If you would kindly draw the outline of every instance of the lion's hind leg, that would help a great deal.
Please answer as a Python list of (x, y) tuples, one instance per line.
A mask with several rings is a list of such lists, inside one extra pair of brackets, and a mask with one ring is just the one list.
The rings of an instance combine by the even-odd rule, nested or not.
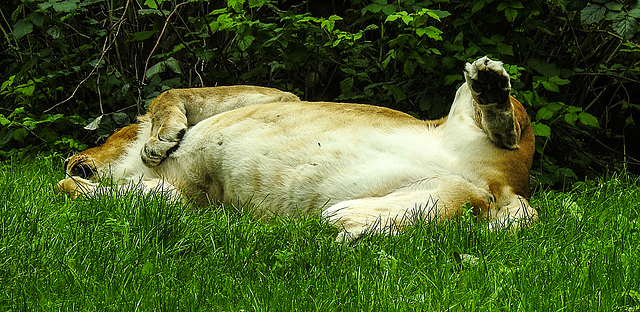
[(483, 105), (497, 104), (502, 105), (508, 104), (508, 100), (511, 87), (510, 82), (510, 77), (504, 68), (502, 63), (498, 61), (494, 61), (485, 56), (471, 63), (467, 63), (465, 67), (465, 78), (472, 92), (474, 100)]
[(329, 222), (341, 227), (343, 231), (337, 237), (337, 241), (350, 241), (365, 233), (376, 233), (395, 234), (405, 226), (413, 224), (417, 221), (435, 222), (454, 218), (461, 215), (463, 205), (467, 203), (474, 207), (474, 213), (485, 217), (494, 201), (494, 197), (487, 191), (478, 187), (458, 176), (446, 176), (422, 180), (384, 196), (364, 198), (344, 201), (336, 204), (323, 211), (322, 216)]
[(489, 228), (493, 230), (509, 229), (510, 230), (529, 226), (533, 222), (538, 220), (538, 214), (536, 210), (532, 208), (527, 199), (512, 193), (501, 198), (495, 208), (490, 211), (488, 218), (491, 222), (489, 224)]
[(511, 101), (510, 92), (511, 88), (509, 75), (503, 67), (501, 62), (491, 60), (487, 57), (483, 57), (471, 63), (467, 63), (465, 69), (465, 78), (468, 86), (473, 98), (476, 123), (486, 132), (493, 143), (503, 148), (511, 149), (515, 149), (519, 147), (521, 130), (516, 120), (514, 111)]

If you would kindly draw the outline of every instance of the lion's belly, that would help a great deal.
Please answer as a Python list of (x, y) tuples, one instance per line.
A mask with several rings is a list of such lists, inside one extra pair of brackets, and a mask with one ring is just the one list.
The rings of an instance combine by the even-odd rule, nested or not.
[(318, 119), (295, 123), (263, 122), (253, 119), (246, 119), (222, 126), (214, 120), (196, 125), (184, 138), (180, 149), (171, 157), (178, 160), (193, 181), (200, 181), (198, 188), (214, 198), (225, 203), (250, 202), (258, 208), (282, 214), (307, 214), (344, 200), (384, 195), (418, 180), (439, 175), (449, 174), (456, 166), (457, 159), (451, 157), (442, 147), (438, 133), (427, 127), (400, 127), (383, 130), (379, 128), (345, 123), (328, 125)]

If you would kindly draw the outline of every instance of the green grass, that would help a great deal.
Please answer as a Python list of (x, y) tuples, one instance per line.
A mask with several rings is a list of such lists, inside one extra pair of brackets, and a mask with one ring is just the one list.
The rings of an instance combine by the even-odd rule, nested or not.
[(62, 178), (60, 158), (39, 158), (34, 162), (13, 161), (0, 163), (0, 310), (5, 311), (137, 311), (445, 311), (640, 311), (640, 184), (638, 180), (620, 176), (598, 183), (584, 183), (575, 191), (568, 193), (536, 192), (531, 203), (540, 211), (540, 222), (529, 229), (511, 233), (485, 231), (486, 224), (465, 219), (440, 225), (420, 224), (395, 237), (371, 236), (349, 245), (333, 243), (338, 230), (314, 218), (300, 219), (278, 218), (270, 222), (255, 221), (235, 208), (198, 210), (181, 205), (169, 205), (159, 199), (123, 194), (117, 197), (88, 200), (70, 200), (52, 191), (53, 185)]

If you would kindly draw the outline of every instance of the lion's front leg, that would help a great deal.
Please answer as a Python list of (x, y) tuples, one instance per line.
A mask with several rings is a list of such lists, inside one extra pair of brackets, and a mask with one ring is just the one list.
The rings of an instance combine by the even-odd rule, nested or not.
[(93, 193), (99, 184), (80, 177), (72, 176), (59, 181), (55, 188), (55, 191), (60, 192), (64, 192), (69, 198), (75, 199), (82, 196), (86, 196)]
[(299, 101), (298, 97), (293, 94), (270, 88), (251, 86), (226, 86), (220, 87), (181, 89), (168, 90), (158, 96), (151, 104), (148, 113), (140, 119), (151, 123), (151, 133), (141, 152), (141, 159), (147, 167), (156, 167), (177, 148), (188, 127), (192, 126), (209, 117), (238, 108), (267, 103)]
[(94, 182), (78, 177), (69, 177), (60, 181), (55, 187), (55, 191), (59, 192), (63, 192), (69, 197), (73, 199), (80, 197), (98, 197), (119, 195), (129, 192), (139, 192), (142, 194), (150, 194), (164, 197), (173, 201), (178, 201), (182, 200), (182, 194), (173, 185), (162, 179), (148, 179), (130, 182), (120, 185), (108, 186), (100, 185), (100, 183)]
[(514, 110), (511, 101), (510, 92), (511, 88), (509, 75), (505, 70), (501, 62), (493, 61), (487, 57), (483, 57), (471, 63), (467, 63), (465, 69), (465, 78), (472, 95), (476, 122), (488, 135), (492, 142), (501, 147), (509, 149), (515, 149), (519, 147), (521, 131), (520, 127), (516, 120)]
[(141, 158), (144, 164), (149, 167), (153, 167), (157, 166), (169, 156), (172, 150), (176, 148), (184, 135), (188, 127), (187, 113), (184, 101), (188, 101), (188, 96), (181, 90), (171, 90), (163, 93), (156, 98), (151, 105), (148, 114), (142, 118), (149, 118), (151, 122), (151, 131), (150, 136), (141, 151)]

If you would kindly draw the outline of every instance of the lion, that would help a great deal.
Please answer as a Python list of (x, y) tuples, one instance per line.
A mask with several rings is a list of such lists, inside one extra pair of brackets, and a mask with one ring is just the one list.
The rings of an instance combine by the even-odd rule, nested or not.
[[(367, 232), (394, 232), (417, 218), (429, 220), (450, 220), (463, 214), (463, 205), (470, 205), (474, 214), (489, 221), (490, 228), (515, 227), (537, 220), (537, 211), (530, 206), (529, 174), (534, 152), (534, 136), (530, 121), (522, 105), (510, 95), (510, 79), (501, 62), (482, 57), (464, 67), (465, 81), (457, 91), (448, 116), (438, 120), (425, 121), (392, 109), (362, 104), (301, 101), (291, 93), (263, 87), (239, 86), (168, 90), (153, 101), (147, 114), (139, 117), (139, 122), (117, 131), (102, 145), (71, 156), (64, 165), (68, 177), (58, 183), (57, 188), (72, 196), (105, 196), (115, 190), (132, 188), (144, 192), (162, 193), (200, 205), (244, 203), (252, 206), (251, 213), (258, 217), (274, 215), (317, 215), (342, 229), (336, 240), (351, 240)], [(106, 186), (99, 183), (106, 176), (116, 185)]]

